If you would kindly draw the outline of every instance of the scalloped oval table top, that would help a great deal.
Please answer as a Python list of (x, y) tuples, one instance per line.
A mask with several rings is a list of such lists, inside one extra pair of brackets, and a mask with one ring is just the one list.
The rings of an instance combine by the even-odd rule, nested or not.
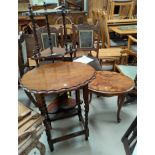
[(23, 76), (20, 83), (21, 83), (21, 86), (28, 91), (36, 93), (45, 93), (56, 92), (60, 92), (71, 89), (75, 89), (85, 85), (95, 76), (95, 69), (90, 66), (89, 65), (77, 62), (58, 62), (50, 64), (42, 65), (39, 67), (29, 71), (25, 74)]
[(108, 71), (97, 71), (96, 74), (96, 78), (90, 83), (89, 84), (89, 90), (96, 92), (98, 92), (104, 94), (118, 94), (128, 92), (133, 89), (135, 85), (133, 80), (128, 77), (123, 75), (119, 73)]

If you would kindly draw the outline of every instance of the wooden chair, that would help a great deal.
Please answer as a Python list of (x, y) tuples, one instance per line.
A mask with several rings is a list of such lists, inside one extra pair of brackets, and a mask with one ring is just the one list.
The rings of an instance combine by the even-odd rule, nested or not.
[[(94, 25), (84, 24), (74, 25), (73, 23), (73, 49), (75, 49), (74, 55), (74, 59), (83, 55), (86, 55), (92, 58), (93, 60), (92, 64), (90, 61), (90, 65), (96, 69), (96, 70), (100, 70), (101, 68), (101, 67), (98, 60), (99, 41), (99, 26), (98, 24)], [(94, 51), (96, 53), (96, 57), (94, 57), (91, 55), (91, 51)]]
[[(99, 49), (99, 27), (98, 23), (97, 25), (81, 24), (77, 25), (77, 26), (73, 24), (72, 26), (73, 30), (73, 48), (77, 50), (76, 51), (74, 54), (74, 57), (77, 57), (77, 52), (80, 51), (89, 52), (93, 50), (94, 52), (95, 50), (97, 54)], [(97, 41), (95, 37), (95, 36), (98, 36)], [(96, 57), (98, 57), (98, 53), (97, 55)]]
[(109, 27), (108, 29), (107, 18), (107, 13), (106, 15), (105, 11), (100, 11), (99, 16), (100, 29), (101, 33), (102, 37), (101, 35), (102, 41), (102, 46), (103, 48), (107, 47), (105, 48), (116, 47), (121, 47), (125, 48), (123, 47), (127, 46), (127, 40), (124, 40), (122, 37), (110, 38)]
[(125, 133), (122, 138), (121, 140), (124, 146), (124, 147), (126, 154), (127, 155), (132, 155), (137, 143), (137, 117), (136, 117)]
[[(21, 32), (18, 37), (18, 83), (20, 83), (20, 80), (23, 75), (32, 68), (31, 67), (30, 65), (29, 67), (29, 61), (27, 49), (27, 43), (25, 39), (25, 34)], [(36, 102), (31, 93), (28, 92), (24, 90), (24, 91), (29, 99), (30, 99), (31, 102), (35, 104)], [(27, 37), (27, 34), (26, 35)]]
[[(120, 19), (133, 18), (134, 1), (135, 0), (109, 0), (108, 9), (108, 19)], [(119, 10), (117, 11), (116, 12), (116, 7)], [(115, 13), (118, 12), (117, 14)]]

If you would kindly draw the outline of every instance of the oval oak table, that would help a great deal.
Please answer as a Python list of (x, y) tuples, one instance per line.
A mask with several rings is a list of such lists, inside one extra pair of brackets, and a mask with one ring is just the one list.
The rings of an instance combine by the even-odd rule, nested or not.
[(90, 83), (89, 84), (89, 90), (95, 93), (106, 96), (106, 97), (117, 96), (118, 96), (117, 104), (118, 108), (117, 113), (117, 121), (120, 122), (120, 111), (122, 106), (124, 102), (125, 97), (125, 93), (127, 93), (133, 89), (135, 85), (133, 80), (128, 77), (123, 75), (119, 73), (108, 71), (97, 71), (96, 74), (96, 78)]
[[(88, 140), (89, 133), (88, 124), (88, 114), (89, 110), (88, 97), (88, 84), (95, 76), (95, 70), (90, 66), (89, 65), (77, 62), (55, 62), (57, 63), (48, 64), (39, 66), (39, 67), (27, 72), (28, 73), (24, 74), (20, 81), (22, 88), (29, 92), (34, 93), (36, 101), (36, 105), (39, 109), (40, 110), (42, 115), (45, 117), (44, 124), (48, 142), (51, 151), (55, 150), (54, 149), (53, 144), (60, 141), (84, 134), (85, 134), (85, 139)], [(84, 127), (84, 129), (80, 131), (66, 135), (53, 139), (50, 130), (52, 129), (51, 120), (49, 115), (48, 108), (46, 104), (44, 96), (47, 94), (57, 94), (70, 91), (72, 91), (75, 90), (76, 94), (76, 103), (78, 106), (78, 111), (79, 119), (82, 123)], [(79, 89), (82, 88), (83, 90), (83, 95), (85, 111), (85, 118), (84, 120), (81, 113), (80, 102), (80, 96)]]

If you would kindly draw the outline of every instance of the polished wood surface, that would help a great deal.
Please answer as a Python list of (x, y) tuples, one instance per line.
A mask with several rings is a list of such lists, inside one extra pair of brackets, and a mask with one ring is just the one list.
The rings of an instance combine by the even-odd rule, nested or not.
[(124, 103), (125, 98), (125, 94), (132, 90), (134, 88), (135, 84), (133, 80), (128, 77), (123, 75), (119, 73), (107, 71), (97, 71), (96, 74), (96, 78), (90, 83), (89, 84), (89, 90), (95, 93), (103, 95), (109, 97), (114, 96), (118, 96), (117, 101), (117, 107), (118, 105), (117, 114), (117, 122), (120, 122), (120, 113), (122, 106)]
[(112, 95), (117, 94), (115, 95), (128, 92), (133, 89), (135, 84), (134, 85), (134, 81), (126, 76), (123, 75), (115, 72), (105, 71), (97, 71), (96, 76), (96, 78), (89, 84), (89, 88), (91, 91), (98, 92), (104, 94), (110, 94)]
[(56, 63), (43, 65), (28, 72), (22, 77), (21, 82), (21, 86), (27, 90), (31, 92), (38, 93), (44, 93), (61, 92), (81, 87), (82, 86), (87, 84), (93, 77), (95, 73), (95, 70), (91, 67), (89, 65), (76, 62), (60, 62)]
[(123, 35), (136, 34), (137, 34), (137, 29), (131, 29), (133, 28), (129, 29), (120, 29), (119, 26), (110, 26), (109, 29), (117, 33), (118, 34)]

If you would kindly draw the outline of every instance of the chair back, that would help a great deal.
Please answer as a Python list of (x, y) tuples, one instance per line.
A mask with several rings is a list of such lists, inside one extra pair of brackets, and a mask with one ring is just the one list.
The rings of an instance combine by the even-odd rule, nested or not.
[(127, 130), (125, 134), (123, 135), (122, 139), (121, 139), (124, 146), (124, 147), (126, 154), (127, 155), (132, 155), (134, 149), (137, 143), (137, 116), (135, 119)]
[[(50, 46), (52, 46), (51, 48), (55, 47), (59, 47), (59, 46), (63, 47), (64, 46), (63, 37), (63, 28), (61, 27), (58, 29), (54, 27), (49, 26), (51, 27), (49, 27), (50, 32), (50, 36), (49, 38), (47, 27), (45, 26), (41, 27), (40, 27), (36, 29), (37, 36), (38, 38), (39, 48), (42, 49), (46, 49), (50, 47)], [(51, 43), (51, 45), (49, 44)]]
[(18, 65), (20, 77), (22, 77), (22, 76), (24, 73), (25, 66), (26, 68), (28, 65), (28, 58), (27, 54), (26, 41), (25, 41), (23, 32), (20, 32), (19, 36), (18, 34)]
[[(74, 25), (74, 24), (72, 25), (73, 31), (73, 48), (77, 50), (75, 51), (86, 51), (88, 52), (95, 51), (97, 52), (97, 56), (98, 58), (99, 42), (99, 37), (100, 39), (99, 32), (99, 24), (94, 25), (84, 24)], [(76, 57), (76, 52), (74, 56)]]

